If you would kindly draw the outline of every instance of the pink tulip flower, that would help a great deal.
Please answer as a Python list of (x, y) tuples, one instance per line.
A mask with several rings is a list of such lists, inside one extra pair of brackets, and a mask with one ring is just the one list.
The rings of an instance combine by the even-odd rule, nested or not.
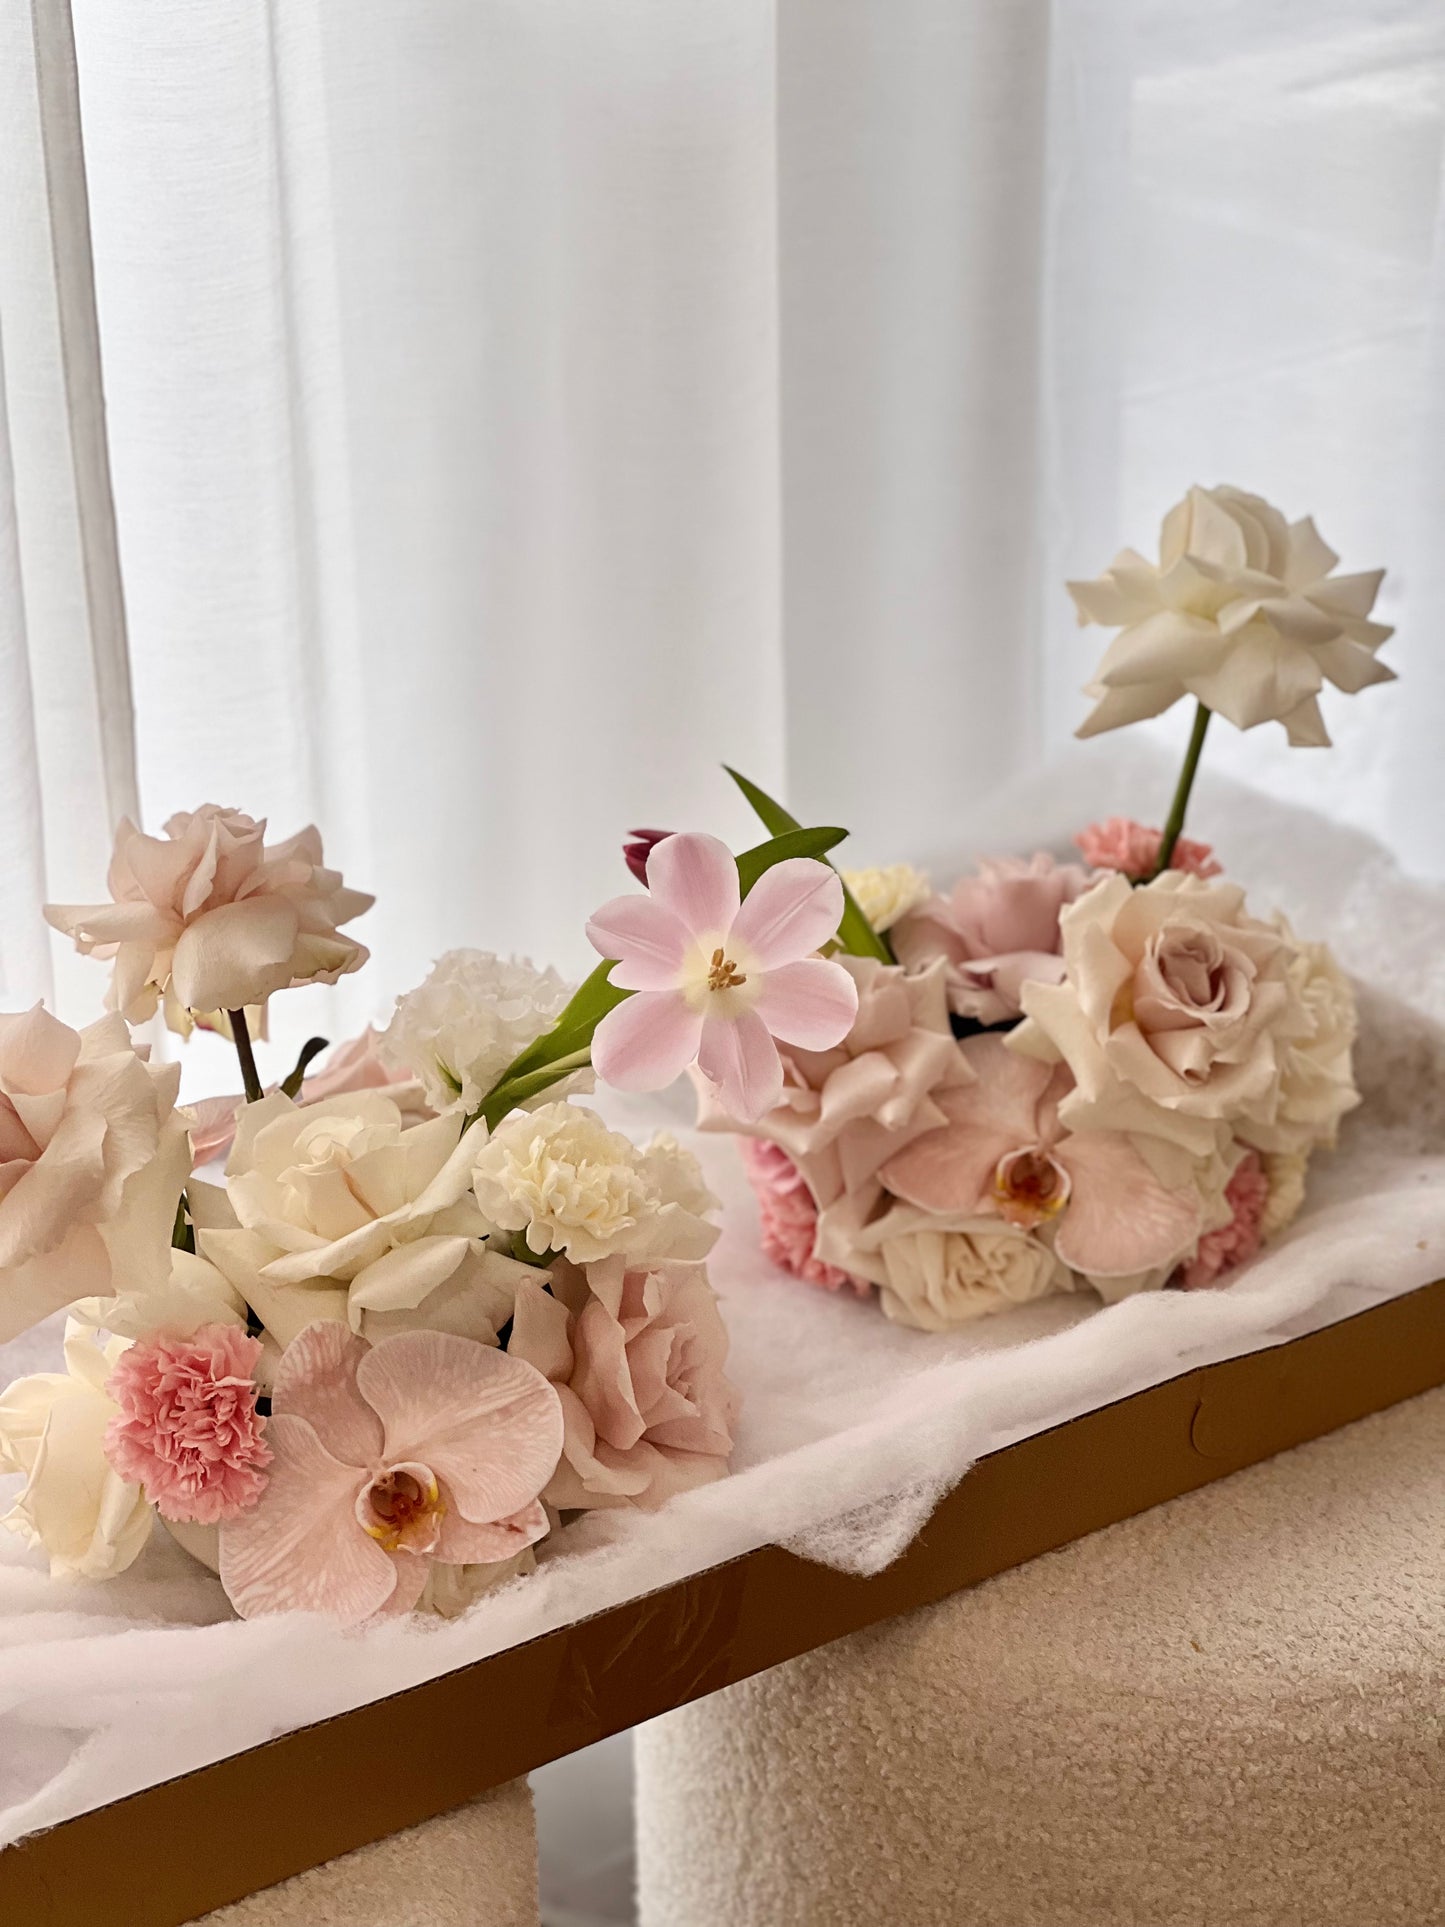
[(563, 1443), (563, 1416), (557, 1393), (541, 1374), (520, 1359), (454, 1334), (419, 1329), (369, 1345), (337, 1321), (310, 1324), (286, 1349), (277, 1367), (266, 1439), (272, 1454), (269, 1479), (257, 1503), (221, 1525), (220, 1575), (230, 1601), (244, 1618), (291, 1609), (327, 1612), (350, 1624), (415, 1606), (433, 1564), (488, 1564), (507, 1560), (547, 1533), (549, 1523), (538, 1497), (556, 1467)]
[(829, 1050), (846, 1036), (857, 1012), (857, 990), (847, 970), (814, 954), (836, 934), (843, 907), (841, 882), (829, 866), (810, 858), (788, 859), (766, 870), (743, 901), (735, 859), (725, 844), (709, 835), (688, 833), (669, 836), (652, 849), (647, 863), (648, 895), (617, 897), (601, 907), (587, 925), (588, 938), (603, 957), (617, 960), (609, 981), (634, 993), (601, 1020), (592, 1043), (593, 1063), (600, 1077), (617, 1088), (642, 1091), (663, 1089), (695, 1061), (731, 1117), (755, 1122), (779, 1101), (784, 1077), (775, 1039), (803, 1050)]
[(1125, 1277), (1171, 1264), (1192, 1247), (1199, 1231), (1199, 1202), (1194, 1192), (1167, 1190), (1123, 1133), (1107, 1131), (1067, 1134), (1058, 1123), (1058, 1102), (1071, 1086), (1068, 1071), (1017, 1055), (997, 1035), (969, 1038), (960, 1047), (977, 1077), (974, 1083), (943, 1093), (938, 1100), (951, 1122), (915, 1140), (882, 1168), (883, 1182), (899, 1199), (937, 1214), (997, 1216), (1028, 1231), (1055, 1224), (1054, 1249), (1066, 1264), (1089, 1277)]

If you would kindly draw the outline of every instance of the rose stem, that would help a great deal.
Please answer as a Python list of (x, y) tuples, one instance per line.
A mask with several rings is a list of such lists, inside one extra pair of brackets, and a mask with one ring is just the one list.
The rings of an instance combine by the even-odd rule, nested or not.
[(1184, 825), (1186, 810), (1197, 770), (1206, 733), (1212, 712), (1201, 701), (1197, 706), (1194, 723), (1180, 776), (1163, 832), (1158, 859), (1153, 873), (1156, 877), (1168, 868)]
[(243, 1008), (227, 1012), (242, 1073), (245, 1096), (247, 1103), (259, 1101), (264, 1094), (257, 1068), (248, 1027)]

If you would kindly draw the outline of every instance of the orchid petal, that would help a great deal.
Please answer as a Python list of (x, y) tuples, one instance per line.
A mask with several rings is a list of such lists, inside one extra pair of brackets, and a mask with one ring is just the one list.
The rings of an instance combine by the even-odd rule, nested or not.
[(544, 1537), (549, 1530), (549, 1519), (540, 1501), (536, 1501), (504, 1518), (494, 1522), (478, 1523), (466, 1519), (458, 1509), (448, 1509), (432, 1557), (442, 1564), (492, 1564), (507, 1560)]
[(712, 836), (696, 833), (682, 833), (666, 838), (655, 846), (648, 860), (647, 873), (651, 899), (678, 919), (695, 938), (714, 938), (728, 931), (739, 910), (740, 890), (736, 860), (726, 844)]
[(616, 1089), (648, 1091), (665, 1088), (697, 1058), (704, 1016), (677, 991), (643, 992), (631, 996), (612, 1010), (599, 1022), (592, 1042), (592, 1061), (598, 1076)]
[(839, 965), (813, 956), (765, 970), (754, 1010), (774, 1037), (799, 1048), (818, 1051), (832, 1048), (848, 1034), (858, 1011), (858, 990), (854, 979)]
[(312, 1323), (286, 1346), (277, 1367), (272, 1393), (273, 1413), (306, 1419), (325, 1451), (348, 1465), (364, 1469), (379, 1461), (384, 1444), (382, 1423), (357, 1389), (357, 1369), (369, 1348), (342, 1323), (326, 1320)]
[(710, 1015), (704, 1023), (697, 1062), (705, 1077), (718, 1088), (723, 1110), (740, 1122), (755, 1122), (775, 1106), (783, 1093), (782, 1063), (768, 1026), (754, 1009), (732, 1018)]
[(1177, 1261), (1189, 1248), (1201, 1229), (1197, 1193), (1165, 1189), (1123, 1134), (1108, 1131), (1077, 1134), (1064, 1138), (1051, 1153), (1071, 1179), (1071, 1198), (1060, 1223), (1054, 1247), (1063, 1262), (1088, 1275), (1110, 1277), (1150, 1271)]

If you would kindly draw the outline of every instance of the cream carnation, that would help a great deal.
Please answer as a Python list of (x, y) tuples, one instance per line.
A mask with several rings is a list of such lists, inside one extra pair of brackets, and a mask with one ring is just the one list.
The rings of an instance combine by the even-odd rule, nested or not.
[(508, 1119), (479, 1150), (472, 1178), (477, 1202), (488, 1221), (504, 1230), (523, 1233), (532, 1252), (562, 1251), (576, 1264), (590, 1264), (620, 1253), (635, 1261), (705, 1257), (719, 1233), (701, 1214), (717, 1204), (705, 1188), (696, 1160), (667, 1138), (642, 1151), (587, 1108), (562, 1101)]
[(468, 1190), (472, 1163), (485, 1132), (480, 1122), (462, 1135), (455, 1115), (411, 1124), (394, 1100), (379, 1092), (357, 1092), (298, 1106), (278, 1092), (244, 1108), (223, 1191), (193, 1182), (189, 1195), (201, 1250), (257, 1312), (270, 1333), (284, 1348), (316, 1319), (340, 1320), (373, 1342), (417, 1326), (495, 1344), (497, 1329), (510, 1315), (517, 1282), (527, 1268), (487, 1247), (488, 1225)]
[[(421, 985), (397, 999), (396, 1010), (381, 1040), (382, 1055), (394, 1066), (421, 1079), (428, 1102), (439, 1112), (457, 1107), (474, 1111), (512, 1060), (559, 1017), (573, 993), (554, 969), (537, 970), (528, 959), (505, 958), (480, 950), (460, 949), (444, 953)], [(565, 1088), (579, 1088), (576, 1078)]]
[(886, 932), (902, 917), (928, 899), (932, 893), (932, 885), (927, 874), (907, 862), (889, 866), (842, 871), (843, 880), (852, 896), (875, 931)]
[(881, 1307), (892, 1321), (927, 1331), (944, 1331), (1072, 1286), (1071, 1274), (1044, 1243), (1024, 1230), (1000, 1227), (996, 1219), (948, 1219), (896, 1204), (866, 1234), (880, 1266)]
[(271, 994), (290, 985), (334, 981), (364, 964), (368, 951), (337, 928), (371, 907), (373, 897), (346, 887), (339, 873), (324, 867), (321, 836), (311, 825), (279, 844), (265, 845), (266, 822), (209, 803), (169, 818), (162, 838), (144, 835), (127, 818), (118, 830), (108, 879), (112, 902), (93, 906), (51, 905), (44, 912), (50, 924), (72, 938), (81, 952), (115, 960), (108, 1002), (134, 1023), (150, 1017), (162, 995), (169, 1018), (174, 1006), (205, 1013), (263, 1005)]
[(1305, 1153), (1317, 1146), (1333, 1146), (1341, 1117), (1361, 1101), (1353, 1076), (1352, 1055), (1358, 1024), (1355, 995), (1350, 981), (1323, 943), (1296, 943), (1282, 918), (1278, 926), (1292, 947), (1288, 970), (1289, 983), (1302, 1004), (1307, 1024), (1305, 1033), (1292, 1039), (1283, 1049), (1278, 1107), (1273, 1118), (1242, 1123), (1238, 1135), (1259, 1150), (1276, 1153)]
[(1068, 584), (1082, 622), (1119, 628), (1087, 691), (1097, 705), (1077, 734), (1087, 736), (1157, 715), (1188, 693), (1244, 730), (1272, 719), (1284, 724), (1292, 745), (1327, 745), (1329, 740), (1316, 698), (1326, 679), (1349, 694), (1394, 676), (1374, 655), (1393, 629), (1368, 619), (1384, 572), (1332, 576), (1338, 557), (1323, 541), (1309, 518), (1293, 523), (1260, 497), (1230, 487), (1194, 488), (1163, 519), (1157, 565), (1131, 550), (1124, 550), (1100, 578)]
[(13, 1381), (0, 1395), (0, 1471), (21, 1473), (26, 1481), (12, 1508), (0, 1521), (49, 1556), (52, 1577), (70, 1579), (103, 1579), (125, 1570), (141, 1553), (150, 1535), (153, 1510), (138, 1486), (126, 1482), (110, 1467), (105, 1450), (106, 1429), (119, 1415), (119, 1407), (106, 1388), (107, 1380), (127, 1348), (126, 1340), (114, 1339), (102, 1347), (96, 1336), (70, 1321), (65, 1338), (66, 1372), (38, 1374)]
[(1262, 1167), (1269, 1189), (1260, 1225), (1261, 1238), (1267, 1243), (1284, 1231), (1300, 1213), (1306, 1193), (1309, 1157), (1302, 1153), (1266, 1154), (1262, 1158)]
[(82, 1296), (158, 1288), (167, 1277), (172, 1226), (191, 1160), (184, 1119), (173, 1109), (180, 1067), (153, 1067), (136, 1052), (123, 1019), (112, 1015), (77, 1033), (38, 1005), (26, 1014), (0, 1016), (0, 1343)]
[(1027, 1020), (1009, 1041), (1026, 1054), (1068, 1065), (1077, 1086), (1060, 1103), (1060, 1119), (1069, 1130), (1116, 1129), (1172, 1147), (1196, 1160), (1217, 1156), (1229, 1131), (1272, 1126), (1279, 1112), (1283, 1070), (1290, 1047), (1310, 1035), (1310, 1026), (1293, 972), (1296, 949), (1282, 932), (1248, 916), (1239, 887), (1170, 872), (1137, 889), (1120, 875), (1107, 876), (1062, 914), (1065, 979), (1059, 984), (1027, 983), (1022, 992)]

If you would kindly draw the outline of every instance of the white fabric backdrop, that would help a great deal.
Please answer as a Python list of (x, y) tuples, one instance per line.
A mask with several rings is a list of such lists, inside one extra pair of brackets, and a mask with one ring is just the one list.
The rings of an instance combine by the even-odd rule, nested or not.
[[(1351, 568), (1387, 561), (1401, 685), (1328, 706), (1337, 752), (1288, 752), (1271, 731), (1212, 733), (1210, 759), (1386, 833), (1415, 865), (1438, 869), (1442, 501), (1445, 16), (1432, 0), (979, 0), (410, 0), (73, 0), (145, 821), (208, 796), (269, 814), (282, 830), (315, 816), (349, 875), (381, 896), (366, 933), (379, 962), (328, 1021), (369, 1015), (448, 943), (471, 941), (581, 964), (580, 914), (618, 883), (616, 831), (637, 820), (747, 831), (715, 766), (726, 755), (883, 856), (929, 840), (1074, 725), (1099, 637), (1076, 632), (1059, 581), (1153, 535), (1160, 512), (1190, 479), (1234, 479), (1315, 513)], [(65, 589), (75, 505), (63, 488), (27, 512), (55, 471), (57, 346), (37, 250), (34, 106), (2, 116), (13, 176), (0, 295), (24, 593), (2, 596), (5, 687), (34, 695), (6, 708), (5, 995), (44, 988), (44, 955), (22, 916), (48, 861), (52, 893), (99, 886), (107, 785), (98, 715), (123, 736), (123, 691), (99, 689), (85, 600)], [(27, 87), (21, 59), (4, 62), (5, 107)], [(5, 12), (12, 53), (28, 38), (24, 7)]]

